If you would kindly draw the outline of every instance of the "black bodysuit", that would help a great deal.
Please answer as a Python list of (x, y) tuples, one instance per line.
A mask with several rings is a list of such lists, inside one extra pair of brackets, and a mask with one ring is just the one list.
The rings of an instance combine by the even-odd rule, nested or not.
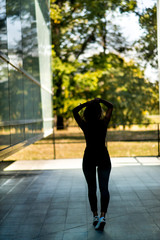
[(81, 127), (84, 133), (85, 138), (86, 142), (86, 148), (84, 153), (83, 162), (86, 164), (100, 166), (109, 167), (110, 169), (111, 165), (110, 159), (107, 148), (105, 145), (105, 141), (107, 132), (107, 122), (106, 124), (105, 120), (100, 120), (87, 124), (89, 123), (83, 123), (82, 127)]
[(87, 123), (83, 121), (79, 124), (84, 133), (86, 141), (86, 148), (84, 153), (83, 162), (83, 170), (88, 186), (88, 192), (89, 200), (92, 212), (98, 211), (97, 210), (97, 198), (96, 191), (97, 187), (96, 182), (96, 168), (97, 166), (98, 176), (99, 185), (101, 196), (101, 212), (107, 212), (110, 197), (108, 189), (108, 185), (111, 168), (110, 156), (109, 156), (107, 148), (105, 145), (105, 141), (107, 132), (107, 128), (108, 122), (104, 120), (97, 120), (99, 121), (95, 121), (88, 123)]

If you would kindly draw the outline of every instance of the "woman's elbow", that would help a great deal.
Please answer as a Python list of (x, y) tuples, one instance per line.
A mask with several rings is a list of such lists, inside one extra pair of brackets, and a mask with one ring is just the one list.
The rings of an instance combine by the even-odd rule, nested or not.
[(113, 109), (114, 107), (112, 103), (110, 103), (110, 108)]

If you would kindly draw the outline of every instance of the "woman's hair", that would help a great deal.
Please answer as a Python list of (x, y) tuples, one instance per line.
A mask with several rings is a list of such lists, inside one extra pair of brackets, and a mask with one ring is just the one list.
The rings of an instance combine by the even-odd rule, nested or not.
[(89, 104), (84, 111), (83, 115), (86, 122), (88, 122), (98, 120), (100, 119), (102, 114), (102, 110), (101, 105), (97, 102), (93, 102)]

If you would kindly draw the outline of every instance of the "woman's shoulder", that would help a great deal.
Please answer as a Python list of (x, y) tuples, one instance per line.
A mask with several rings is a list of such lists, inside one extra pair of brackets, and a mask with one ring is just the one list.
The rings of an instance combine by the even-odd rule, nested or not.
[(100, 122), (99, 120), (101, 126), (105, 127), (105, 129), (108, 125), (108, 122), (105, 118), (104, 116), (101, 120), (100, 118)]

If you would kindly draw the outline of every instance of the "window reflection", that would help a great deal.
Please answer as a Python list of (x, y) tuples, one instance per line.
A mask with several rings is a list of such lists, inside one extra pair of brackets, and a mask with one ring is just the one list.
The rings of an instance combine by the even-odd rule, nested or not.
[(33, 1), (31, 0), (0, 0), (0, 51), (9, 59), (9, 63), (8, 63), (0, 57), (0, 150), (28, 139), (42, 133), (42, 131), (51, 128), (49, 122), (45, 125), (42, 119), (52, 117), (51, 94), (47, 93), (43, 90), (20, 71), (18, 70), (10, 64), (14, 64), (17, 68), (24, 70), (43, 85), (51, 89), (50, 55), (50, 35), (49, 10), (48, 1), (38, 0)]
[(0, 150), (1, 150), (8, 147), (9, 145), (10, 147), (10, 127), (0, 127)]
[(24, 139), (24, 126), (22, 125), (18, 126), (11, 126), (11, 145), (14, 145), (18, 143), (23, 141)]
[(25, 140), (26, 140), (32, 137), (33, 133), (33, 124), (32, 123), (30, 124), (25, 124)]
[(13, 5), (13, 1), (7, 1), (7, 25), (8, 43), (8, 56), (11, 62), (14, 62), (17, 66), (22, 67), (22, 37), (21, 29), (20, 10), (20, 1), (14, 1), (14, 3)]
[(33, 84), (28, 78), (24, 77), (24, 116), (26, 120), (33, 119), (33, 110), (34, 112), (33, 107)]
[(33, 21), (33, 18), (30, 12), (30, 4), (26, 3), (28, 2), (27, 0), (23, 0), (21, 3), (21, 14), (22, 32), (22, 39), (23, 57), (23, 67), (28, 73), (32, 75), (32, 40), (31, 22)]
[(39, 70), (40, 72), (39, 65), (38, 44), (37, 27), (36, 17), (35, 8), (35, 0), (34, 2), (32, 1), (30, 5), (31, 13), (31, 27), (32, 43), (32, 73), (33, 77), (35, 77), (39, 82), (40, 80), (40, 75)]
[(7, 34), (6, 19), (6, 1), (4, 0), (0, 0), (0, 51), (5, 54), (7, 55)]
[(22, 74), (21, 74), (15, 70), (16, 69), (10, 66), (9, 67), (9, 85), (10, 103), (10, 120), (20, 120), (24, 119), (24, 109), (23, 92), (23, 87)]
[(8, 86), (8, 67), (6, 62), (3, 62), (0, 58), (0, 121), (9, 121), (9, 103)]
[(41, 134), (43, 130), (43, 122), (36, 122), (38, 123), (34, 123), (33, 126), (33, 133), (34, 135)]

